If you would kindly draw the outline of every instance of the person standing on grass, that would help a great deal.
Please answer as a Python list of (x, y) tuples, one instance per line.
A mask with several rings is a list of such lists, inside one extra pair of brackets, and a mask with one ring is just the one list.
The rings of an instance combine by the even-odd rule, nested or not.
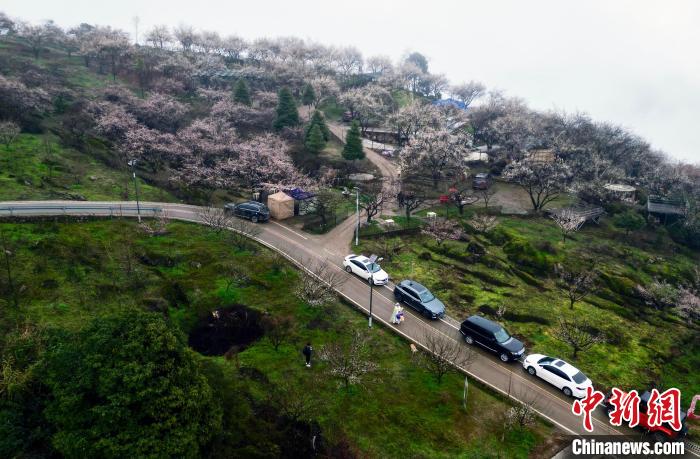
[(305, 362), (306, 367), (310, 367), (311, 365), (311, 357), (313, 350), (313, 349), (310, 342), (307, 342), (306, 346), (303, 348), (302, 353), (305, 357), (306, 363)]

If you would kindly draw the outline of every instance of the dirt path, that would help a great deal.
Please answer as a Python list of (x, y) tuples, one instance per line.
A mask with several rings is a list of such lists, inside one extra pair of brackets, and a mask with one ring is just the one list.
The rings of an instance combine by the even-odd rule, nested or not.
[[(367, 159), (375, 165), (382, 175), (383, 187), (385, 192), (389, 198), (386, 204), (382, 210), (381, 215), (390, 216), (397, 215), (398, 211), (396, 207), (396, 201), (391, 197), (392, 193), (392, 184), (398, 181), (399, 175), (398, 169), (395, 163), (363, 144), (363, 150)], [(345, 143), (345, 138), (349, 127), (332, 122), (327, 122), (330, 131), (334, 135), (343, 143)]]

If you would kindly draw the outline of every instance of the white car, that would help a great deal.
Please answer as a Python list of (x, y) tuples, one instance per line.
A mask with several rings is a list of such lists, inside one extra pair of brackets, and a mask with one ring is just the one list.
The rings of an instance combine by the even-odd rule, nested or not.
[(370, 277), (373, 281), (374, 285), (385, 285), (388, 283), (389, 277), (385, 271), (381, 269), (380, 265), (363, 255), (350, 254), (344, 258), (343, 265), (348, 273), (353, 273), (370, 282)]
[(530, 354), (523, 361), (523, 367), (530, 375), (537, 376), (558, 388), (567, 396), (571, 397), (582, 398), (586, 395), (586, 390), (588, 386), (592, 387), (592, 383), (590, 379), (575, 367), (568, 363), (560, 359), (539, 354)]

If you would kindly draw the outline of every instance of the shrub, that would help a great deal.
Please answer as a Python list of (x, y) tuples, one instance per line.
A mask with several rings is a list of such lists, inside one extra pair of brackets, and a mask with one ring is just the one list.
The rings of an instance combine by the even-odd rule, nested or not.
[(486, 234), (487, 239), (489, 239), (494, 245), (501, 246), (512, 240), (512, 236), (508, 231), (501, 227), (497, 227), (492, 231)]
[(526, 269), (538, 274), (547, 274), (553, 270), (553, 263), (546, 254), (535, 249), (529, 242), (522, 240), (512, 240), (504, 245), (504, 251), (512, 262)]

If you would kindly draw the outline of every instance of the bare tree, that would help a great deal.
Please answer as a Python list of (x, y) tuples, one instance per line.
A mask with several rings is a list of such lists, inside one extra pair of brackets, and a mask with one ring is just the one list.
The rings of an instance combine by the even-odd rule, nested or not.
[(421, 360), (421, 365), (435, 377), (438, 384), (442, 382), (443, 377), (447, 374), (453, 372), (459, 372), (459, 367), (466, 369), (472, 364), (476, 356), (472, 348), (465, 346), (460, 342), (427, 329), (423, 335), (423, 340), (426, 350)]
[(307, 421), (313, 418), (318, 407), (318, 399), (314, 391), (309, 390), (302, 384), (285, 379), (280, 383), (276, 385), (268, 391), (267, 396), (269, 404), (276, 408), (279, 415), (295, 422), (303, 421)]
[(203, 224), (211, 229), (215, 234), (219, 234), (231, 226), (231, 223), (233, 219), (231, 215), (222, 209), (213, 207), (207, 207), (197, 213), (199, 219)]
[(250, 281), (250, 277), (242, 269), (239, 263), (235, 262), (228, 262), (221, 267), (221, 274), (223, 274), (226, 280), (226, 287), (225, 291), (226, 293), (230, 292), (231, 288), (235, 286), (238, 287), (242, 287), (248, 285)]
[(463, 102), (466, 109), (475, 100), (484, 95), (486, 88), (482, 83), (475, 81), (472, 81), (456, 85), (451, 88), (450, 91), (454, 97)]
[(679, 288), (679, 298), (676, 305), (676, 311), (681, 317), (687, 320), (690, 325), (694, 321), (700, 320), (700, 293), (686, 288)]
[(20, 133), (20, 127), (16, 123), (9, 121), (0, 122), (0, 143), (4, 144), (6, 148), (9, 148), (11, 144), (16, 138)]
[(167, 227), (170, 223), (170, 219), (167, 211), (164, 210), (154, 214), (153, 218), (149, 220), (144, 219), (140, 225), (141, 229), (147, 234), (152, 237), (155, 236), (159, 236), (167, 234)]
[(534, 404), (535, 398), (530, 395), (519, 395), (517, 400), (513, 406), (507, 409), (504, 414), (504, 432), (509, 429), (516, 428), (522, 430), (534, 424), (537, 420), (537, 414), (534, 408)]
[(226, 234), (228, 239), (238, 250), (243, 250), (247, 248), (252, 240), (256, 238), (261, 234), (262, 230), (259, 225), (240, 218), (231, 218), (227, 227), (230, 231)]
[(350, 341), (337, 341), (323, 346), (319, 352), (319, 359), (326, 363), (326, 367), (327, 371), (330, 375), (339, 379), (343, 382), (345, 389), (349, 390), (350, 385), (361, 384), (362, 380), (368, 375), (376, 371), (379, 366), (371, 360), (371, 350), (368, 345), (368, 340), (367, 335), (355, 331)]
[(367, 223), (370, 223), (372, 218), (381, 212), (386, 199), (386, 194), (381, 184), (370, 187), (360, 195), (359, 204), (360, 208), (365, 211), (367, 219)]
[(263, 322), (263, 326), (265, 333), (265, 337), (273, 347), (276, 352), (280, 345), (288, 341), (292, 335), (292, 328), (293, 322), (290, 316), (265, 316)]
[(13, 265), (11, 260), (14, 255), (11, 245), (4, 231), (0, 231), (0, 240), (2, 252), (4, 260), (7, 281), (9, 293), (8, 303), (12, 303), (16, 310), (19, 306), (19, 292), (15, 285), (15, 280), (13, 276)]
[(567, 236), (579, 230), (585, 222), (587, 220), (573, 209), (567, 208), (552, 213), (551, 217), (560, 229), (564, 243), (566, 240)]
[(486, 233), (492, 230), (499, 224), (499, 220), (494, 216), (482, 214), (475, 214), (467, 223), (474, 228), (477, 232), (482, 233)]
[(421, 233), (430, 237), (436, 242), (438, 246), (441, 246), (444, 241), (449, 240), (458, 240), (463, 234), (463, 230), (456, 222), (445, 219), (435, 219), (426, 227), (421, 230)]
[(527, 192), (535, 212), (539, 212), (543, 210), (545, 206), (557, 198), (564, 189), (567, 180), (570, 174), (570, 169), (561, 161), (557, 160), (552, 162), (530, 161), (525, 161), (515, 162), (509, 165), (504, 171), (503, 175), (512, 181), (517, 184)]
[(325, 227), (328, 223), (328, 219), (331, 217), (335, 217), (337, 209), (341, 205), (342, 201), (338, 194), (329, 189), (325, 189), (318, 192), (313, 202), (313, 213), (320, 218), (322, 227)]
[(463, 215), (463, 211), (466, 206), (473, 204), (478, 200), (478, 197), (472, 194), (470, 188), (463, 188), (453, 192), (450, 196), (452, 204), (458, 209), (460, 215)]
[(593, 329), (586, 321), (573, 319), (568, 320), (560, 317), (559, 322), (559, 326), (554, 332), (554, 337), (558, 340), (570, 345), (574, 353), (572, 355), (573, 359), (577, 358), (578, 352), (587, 350), (596, 344), (605, 342), (604, 336), (599, 333), (593, 333), (589, 330)]
[(322, 306), (330, 302), (335, 298), (336, 290), (340, 288), (347, 279), (343, 271), (338, 268), (334, 265), (323, 260), (314, 260), (310, 259), (302, 262), (307, 271), (302, 272), (296, 292), (297, 296), (311, 306)]
[(419, 208), (427, 199), (426, 195), (417, 187), (415, 187), (402, 183), (400, 187), (402, 190), (397, 193), (397, 199), (399, 206), (404, 208), (405, 213), (407, 220), (410, 220), (411, 213)]
[(560, 287), (569, 300), (571, 309), (573, 309), (576, 302), (581, 300), (591, 293), (596, 284), (597, 274), (593, 269), (585, 269), (578, 271), (562, 271), (559, 276), (561, 281)]
[(481, 189), (477, 191), (478, 197), (482, 200), (484, 204), (484, 208), (488, 208), (489, 203), (491, 199), (495, 194), (495, 190), (492, 188), (487, 188), (485, 189)]

